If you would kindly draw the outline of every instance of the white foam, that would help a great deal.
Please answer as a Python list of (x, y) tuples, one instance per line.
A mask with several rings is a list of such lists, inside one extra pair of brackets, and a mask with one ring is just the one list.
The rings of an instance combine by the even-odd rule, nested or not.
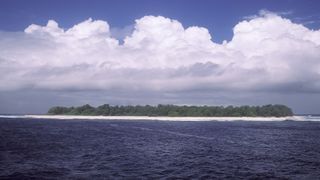
[(149, 120), (170, 121), (282, 121), (286, 120), (301, 121), (320, 121), (320, 117), (318, 118), (308, 118), (308, 116), (299, 116), (277, 117), (160, 117), (138, 116), (94, 116), (62, 115), (22, 115), (18, 116), (4, 115), (0, 115), (0, 117), (11, 118), (24, 118), (45, 119), (73, 119), (78, 120), (76, 119), (103, 120)]

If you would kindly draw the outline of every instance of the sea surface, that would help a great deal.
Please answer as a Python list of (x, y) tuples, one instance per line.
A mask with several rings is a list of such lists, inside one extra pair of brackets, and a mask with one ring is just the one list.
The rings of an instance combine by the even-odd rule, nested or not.
[(192, 122), (121, 120), (69, 120), (5, 118), (0, 118), (0, 179), (300, 179), (320, 180), (320, 122), (299, 122), (295, 121), (263, 122), (236, 121), (230, 122), (209, 121), (205, 122)]

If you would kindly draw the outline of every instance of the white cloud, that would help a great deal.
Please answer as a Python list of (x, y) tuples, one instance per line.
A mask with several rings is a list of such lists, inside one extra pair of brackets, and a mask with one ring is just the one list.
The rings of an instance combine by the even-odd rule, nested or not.
[(0, 32), (0, 91), (6, 91), (23, 89), (52, 90), (114, 90), (129, 91), (133, 90), (166, 93), (176, 93), (186, 91), (208, 91), (213, 93), (217, 91), (249, 91), (264, 92), (273, 91), (280, 92), (284, 91), (303, 92), (320, 92), (320, 31), (311, 30), (276, 14), (267, 11), (250, 19), (239, 22), (234, 28), (234, 35), (231, 41), (222, 44), (214, 43), (208, 30), (203, 27), (184, 27), (179, 21), (159, 16), (146, 16), (136, 20), (133, 32), (125, 37), (123, 45), (113, 37), (109, 25), (106, 21), (89, 19), (76, 25), (69, 29), (63, 29), (53, 20), (49, 20), (47, 25), (43, 26), (33, 24), (26, 28), (24, 32), (15, 33), (11, 32)]

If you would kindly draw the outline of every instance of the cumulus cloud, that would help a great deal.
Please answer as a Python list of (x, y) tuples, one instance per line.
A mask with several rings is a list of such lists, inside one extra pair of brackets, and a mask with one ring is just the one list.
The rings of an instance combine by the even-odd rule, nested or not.
[(48, 90), (76, 90), (129, 91), (133, 90), (146, 92), (175, 93), (193, 91), (199, 91), (214, 92), (218, 91), (231, 92), (239, 91), (246, 92), (320, 92), (320, 31), (309, 29), (302, 25), (293, 22), (274, 13), (266, 11), (257, 16), (242, 21), (235, 25), (233, 38), (228, 42), (221, 44), (214, 42), (214, 38), (205, 27), (184, 27), (179, 21), (161, 16), (146, 16), (136, 20), (132, 32), (123, 39), (123, 43), (116, 39), (106, 21), (88, 19), (68, 29), (62, 29), (55, 20), (49, 20), (45, 26), (32, 24), (22, 32), (0, 32), (0, 91), (8, 91), (25, 89)]

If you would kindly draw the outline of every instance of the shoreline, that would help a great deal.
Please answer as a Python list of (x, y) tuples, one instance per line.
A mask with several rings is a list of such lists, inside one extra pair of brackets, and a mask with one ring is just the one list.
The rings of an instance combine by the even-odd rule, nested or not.
[(297, 116), (275, 117), (180, 117), (158, 116), (154, 116), (156, 117), (150, 116), (92, 116), (70, 115), (17, 115), (0, 115), (0, 117), (7, 118), (23, 118), (44, 119), (55, 119), (76, 120), (146, 120), (167, 121), (283, 121), (287, 120), (300, 121), (306, 121), (306, 120), (305, 116)]

